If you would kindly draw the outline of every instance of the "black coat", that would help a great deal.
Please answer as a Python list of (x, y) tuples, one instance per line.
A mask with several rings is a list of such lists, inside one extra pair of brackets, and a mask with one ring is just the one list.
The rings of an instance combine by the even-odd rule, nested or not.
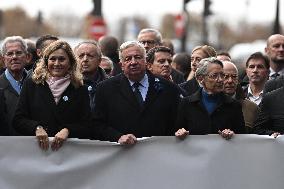
[(33, 136), (35, 133), (36, 127), (40, 125), (46, 130), (49, 136), (53, 136), (63, 128), (67, 128), (69, 131), (69, 137), (84, 138), (88, 138), (90, 131), (90, 126), (91, 115), (90, 111), (88, 93), (87, 89), (83, 86), (76, 88), (70, 83), (69, 85), (63, 93), (58, 103), (56, 103), (47, 83), (39, 84), (34, 83), (32, 79), (28, 78), (23, 86), (13, 121), (13, 125), (17, 131), (23, 135)]
[(1, 136), (5, 135), (3, 136), (9, 135), (9, 130), (8, 123), (7, 123), (5, 114), (6, 110), (5, 102), (4, 93), (2, 89), (0, 89), (0, 136)]
[(282, 134), (284, 134), (284, 97), (283, 99), (284, 93), (284, 87), (282, 87), (278, 89), (266, 94), (263, 98), (261, 103), (260, 104), (260, 112), (256, 121), (253, 129), (253, 133), (259, 134), (270, 135), (274, 133), (274, 132), (278, 132)]
[(180, 128), (184, 128), (189, 131), (189, 134), (196, 135), (213, 134), (217, 134), (219, 130), (230, 129), (236, 133), (245, 133), (245, 127), (242, 110), (241, 104), (237, 101), (228, 96), (222, 94), (220, 103), (219, 103), (214, 111), (210, 115), (207, 111), (205, 107), (202, 102), (202, 98), (201, 89), (192, 95), (192, 96), (184, 98), (181, 102), (179, 107), (177, 120), (176, 125), (176, 130)]
[(264, 87), (263, 93), (265, 94), (272, 91), (282, 87), (283, 85), (284, 87), (284, 75), (283, 75), (279, 76), (279, 77), (275, 79), (271, 79), (267, 81)]
[(103, 136), (101, 136), (103, 140), (117, 141), (123, 134), (133, 134), (137, 137), (162, 136), (165, 135), (174, 135), (174, 125), (176, 117), (177, 109), (180, 97), (179, 96), (179, 90), (177, 86), (164, 79), (155, 77), (151, 73), (147, 73), (148, 75), (149, 86), (143, 108), (141, 109), (136, 98), (135, 97), (128, 80), (125, 75), (121, 74), (104, 81), (98, 85), (96, 95), (95, 122), (94, 124), (98, 127), (103, 128)]
[[(12, 119), (13, 119), (17, 103), (19, 98), (19, 94), (16, 91), (12, 86), (6, 76), (5, 73), (1, 73), (3, 74), (0, 77), (0, 87), (3, 91), (4, 98), (5, 104), (5, 110), (6, 108), (5, 114), (5, 118), (7, 122), (8, 126), (8, 135), (11, 136), (19, 135), (12, 126)], [(24, 77), (26, 77), (26, 74), (24, 74)]]
[(191, 95), (193, 94), (201, 88), (195, 77), (193, 78), (192, 79), (180, 84), (179, 85), (180, 88), (182, 89), (183, 95), (184, 96), (186, 97)]

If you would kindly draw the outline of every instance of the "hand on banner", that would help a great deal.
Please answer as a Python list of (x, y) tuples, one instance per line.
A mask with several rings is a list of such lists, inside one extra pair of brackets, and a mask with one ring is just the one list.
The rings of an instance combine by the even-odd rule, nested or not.
[(219, 130), (218, 132), (221, 136), (227, 140), (232, 138), (235, 133), (231, 130), (229, 129), (225, 129), (221, 131)]
[(179, 130), (175, 132), (175, 136), (181, 139), (184, 139), (188, 134), (189, 136), (189, 131), (188, 131), (183, 128), (181, 129), (179, 129)]
[(274, 132), (271, 136), (274, 136), (272, 137), (277, 138), (279, 134), (280, 135), (282, 135), (278, 132)]
[(36, 137), (38, 141), (39, 145), (39, 146), (41, 149), (46, 151), (47, 149), (48, 151), (49, 145), (49, 140), (48, 135), (42, 126), (38, 126), (36, 129)]
[(125, 134), (127, 135), (123, 135), (119, 138), (118, 143), (123, 144), (131, 145), (136, 143), (137, 142), (137, 138), (132, 134)]
[(69, 134), (69, 130), (66, 128), (63, 129), (55, 135), (55, 136), (52, 142), (51, 147), (53, 151), (57, 151), (63, 144), (63, 142), (67, 139)]

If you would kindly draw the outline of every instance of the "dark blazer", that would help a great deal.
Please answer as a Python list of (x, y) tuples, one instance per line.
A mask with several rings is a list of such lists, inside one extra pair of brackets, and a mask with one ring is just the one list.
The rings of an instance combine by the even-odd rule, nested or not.
[(17, 131), (23, 135), (33, 136), (35, 133), (36, 127), (40, 125), (46, 130), (49, 136), (53, 136), (63, 128), (68, 128), (69, 132), (69, 137), (84, 138), (88, 138), (90, 131), (89, 125), (91, 120), (88, 93), (87, 89), (82, 86), (76, 89), (71, 83), (63, 93), (58, 103), (56, 103), (47, 83), (41, 84), (37, 84), (33, 82), (32, 78), (28, 78), (23, 86), (13, 121), (13, 125)]
[(279, 76), (279, 77), (275, 79), (271, 79), (267, 81), (264, 87), (264, 91), (262, 92), (265, 94), (272, 91), (277, 89), (283, 86), (284, 86), (284, 75), (283, 75)]
[(147, 71), (148, 76), (149, 86), (143, 108), (140, 107), (128, 80), (125, 75), (121, 74), (118, 75), (102, 82), (98, 85), (96, 94), (95, 123), (96, 126), (104, 129), (102, 139), (112, 141), (117, 141), (123, 134), (133, 134), (137, 137), (162, 136), (165, 135), (174, 135), (174, 126), (179, 99), (179, 90), (177, 86), (170, 82), (162, 78), (156, 77)]
[(284, 93), (284, 87), (275, 90), (269, 93), (268, 93), (264, 96), (260, 105), (260, 112), (255, 123), (255, 125), (253, 129), (253, 133), (259, 134), (270, 135), (274, 133), (274, 132), (278, 132), (282, 134), (284, 134), (284, 97), (283, 99)]
[(2, 88), (3, 89), (5, 104), (6, 111), (5, 116), (6, 121), (7, 119), (9, 130), (9, 134), (7, 135), (13, 136), (18, 134), (12, 126), (12, 121), (15, 111), (19, 96), (19, 95), (16, 91), (12, 86), (6, 77), (5, 73), (2, 73), (1, 77), (0, 75), (0, 88)]
[(193, 94), (200, 89), (200, 86), (195, 77), (193, 78), (192, 79), (180, 84), (179, 83), (179, 87), (182, 89), (183, 93), (183, 96), (189, 96)]
[(9, 135), (9, 128), (7, 123), (5, 114), (6, 110), (5, 101), (3, 89), (0, 89), (0, 136), (4, 136)]
[(228, 96), (222, 94), (221, 101), (210, 116), (202, 102), (202, 97), (201, 92), (202, 88), (195, 93), (191, 96), (182, 99), (179, 107), (177, 120), (176, 125), (176, 130), (180, 128), (184, 128), (189, 131), (189, 134), (193, 135), (216, 134), (218, 133), (218, 130), (230, 129), (236, 133), (245, 133), (245, 126), (244, 121), (241, 104), (237, 101)]
[(175, 84), (179, 84), (185, 82), (185, 80), (183, 74), (181, 72), (176, 70), (172, 68), (171, 76), (172, 76), (173, 81)]

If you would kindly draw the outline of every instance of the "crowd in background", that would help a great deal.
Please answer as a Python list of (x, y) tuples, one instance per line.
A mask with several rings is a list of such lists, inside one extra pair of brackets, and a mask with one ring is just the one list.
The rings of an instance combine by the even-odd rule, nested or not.
[[(195, 47), (191, 53), (175, 53), (174, 48), (169, 40), (163, 40), (161, 33), (156, 29), (147, 28), (140, 31), (135, 41), (127, 41), (120, 44), (114, 36), (104, 36), (97, 41), (91, 40), (82, 41), (73, 48), (66, 42), (55, 36), (45, 35), (38, 38), (36, 42), (17, 36), (6, 37), (1, 45), (0, 106), (0, 135), (13, 136), (21, 135), (36, 136), (41, 149), (46, 150), (50, 147), (57, 151), (68, 137), (77, 138), (112, 141), (124, 144), (136, 144), (137, 138), (153, 136), (175, 136), (182, 139), (188, 135), (218, 134), (225, 139), (230, 139), (236, 134), (252, 133), (270, 135), (275, 137), (284, 133), (284, 36), (280, 34), (275, 34), (268, 37), (264, 55), (260, 52), (252, 53), (245, 62), (245, 76), (241, 78), (238, 69), (227, 52), (217, 52), (214, 47), (204, 44)], [(49, 137), (54, 137), (51, 142)]]

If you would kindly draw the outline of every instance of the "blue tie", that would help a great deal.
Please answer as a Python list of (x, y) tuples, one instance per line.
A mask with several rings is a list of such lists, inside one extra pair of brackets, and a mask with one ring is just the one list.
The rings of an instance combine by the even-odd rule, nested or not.
[(141, 108), (143, 105), (143, 99), (141, 93), (139, 89), (139, 86), (142, 85), (138, 82), (136, 82), (133, 84), (134, 90), (134, 94)]

